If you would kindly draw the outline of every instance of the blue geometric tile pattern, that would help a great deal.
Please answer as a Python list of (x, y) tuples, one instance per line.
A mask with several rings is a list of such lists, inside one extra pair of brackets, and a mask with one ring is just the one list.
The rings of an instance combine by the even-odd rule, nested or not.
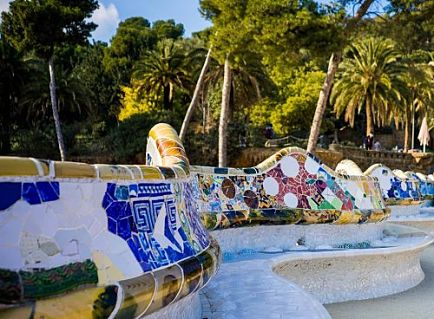
[(8, 208), (14, 204), (18, 200), (22, 199), (32, 205), (41, 204), (39, 203), (58, 200), (60, 196), (60, 189), (59, 182), (38, 182), (34, 183), (28, 182), (0, 182), (0, 192), (2, 196), (0, 199), (0, 210), (4, 210)]
[(4, 182), (0, 183), (0, 194), (3, 194), (0, 198), (0, 210), (4, 210), (11, 206), (12, 205), (21, 198), (21, 183), (7, 182)]
[[(144, 272), (156, 269), (194, 255), (206, 248), (209, 244), (208, 236), (198, 217), (197, 211), (193, 212), (194, 206), (187, 207), (187, 227), (180, 219), (176, 200), (170, 183), (143, 183), (124, 185), (113, 183), (108, 183), (102, 202), (108, 218), (108, 230), (125, 240), (142, 268)], [(186, 203), (192, 200), (191, 187), (188, 183), (180, 186), (183, 198)], [(199, 243), (186, 235), (192, 230)]]
[[(419, 190), (416, 185), (415, 185), (410, 181), (401, 181), (403, 180), (396, 178), (398, 177), (393, 177), (391, 180), (392, 187), (388, 190), (388, 197), (391, 198), (412, 198), (416, 200), (420, 199), (421, 194)], [(404, 189), (402, 183), (405, 183), (406, 187)]]

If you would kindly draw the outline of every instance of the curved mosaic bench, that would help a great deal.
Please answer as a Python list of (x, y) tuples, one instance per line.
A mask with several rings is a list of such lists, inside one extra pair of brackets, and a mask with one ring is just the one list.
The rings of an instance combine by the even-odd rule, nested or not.
[(419, 181), (421, 197), (425, 200), (430, 200), (434, 199), (434, 181), (428, 177), (428, 176), (418, 172), (407, 171), (406, 174), (407, 175), (416, 180)]
[[(423, 230), (434, 235), (434, 208), (432, 208), (434, 191), (434, 179), (432, 175), (427, 176), (421, 173), (409, 172), (403, 172), (400, 170), (391, 170), (387, 167), (380, 164), (375, 164), (368, 169), (364, 174), (376, 177), (378, 180), (383, 193), (384, 199), (391, 209), (392, 216), (389, 220), (395, 223), (415, 227)], [(359, 175), (361, 171), (355, 163), (349, 160), (344, 160), (338, 164), (337, 170), (353, 175)]]
[(193, 318), (201, 316), (201, 309), (197, 293), (216, 273), (220, 259), (219, 246), (210, 237), (201, 223), (194, 201), (188, 161), (183, 148), (173, 129), (163, 124), (166, 135), (165, 146), (169, 143), (177, 147), (164, 150), (170, 152), (170, 157), (166, 156), (162, 166), (126, 165), (97, 165), (8, 157), (0, 157), (0, 318), (132, 318), (136, 317)]
[[(251, 168), (240, 169), (191, 166), (191, 171), (197, 182), (195, 195), (205, 223), (219, 243), (227, 263), (222, 264), (222, 273), (231, 272), (236, 277), (238, 268), (246, 272), (254, 271), (252, 265), (265, 264), (264, 275), (254, 275), (256, 285), (265, 287), (274, 294), (278, 294), (279, 286), (271, 283), (271, 279), (278, 275), (298, 285), (323, 302), (335, 302), (358, 299), (374, 298), (406, 290), (420, 283), (424, 276), (420, 263), (420, 255), (424, 248), (432, 243), (433, 239), (420, 231), (403, 227), (396, 231), (397, 226), (384, 223), (390, 212), (385, 206), (378, 179), (367, 176), (351, 176), (334, 172), (305, 151), (297, 148), (286, 148), (259, 165)], [(225, 305), (224, 296), (228, 296), (225, 283), (219, 283), (220, 276), (204, 290), (211, 303), (216, 302), (223, 308), (234, 309), (233, 301)], [(385, 270), (378, 266), (379, 258), (390, 266)], [(270, 278), (270, 282), (263, 282), (264, 278)], [(338, 198), (340, 205), (335, 205)]]
[(248, 225), (263, 224), (301, 224), (333, 223), (338, 224), (379, 222), (386, 219), (389, 215), (388, 209), (385, 207), (377, 181), (369, 177), (355, 177), (337, 174), (313, 156), (300, 148), (285, 148), (257, 166), (249, 168), (222, 168), (191, 166), (191, 172), (195, 179), (194, 192), (204, 223), (208, 229), (221, 229)]
[(393, 207), (399, 206), (418, 205), (421, 203), (423, 198), (420, 189), (420, 180), (412, 175), (406, 174), (399, 170), (393, 170), (381, 164), (375, 164), (370, 167), (363, 173), (357, 165), (352, 160), (343, 160), (337, 165), (336, 170), (342, 173), (354, 176), (368, 176), (376, 178), (380, 186), (383, 197), (387, 205)]

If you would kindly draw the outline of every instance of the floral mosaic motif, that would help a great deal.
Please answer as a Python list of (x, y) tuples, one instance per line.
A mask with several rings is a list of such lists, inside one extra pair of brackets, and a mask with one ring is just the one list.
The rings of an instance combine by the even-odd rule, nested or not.
[(59, 199), (60, 193), (59, 182), (52, 182), (42, 181), (40, 182), (0, 182), (0, 210), (5, 210), (11, 206), (16, 202), (21, 199), (32, 205), (39, 204), (43, 202), (54, 201)]
[(209, 228), (222, 228), (253, 224), (318, 223), (353, 223), (374, 222), (385, 219), (389, 216), (383, 202), (380, 189), (377, 181), (368, 177), (350, 177), (346, 175), (338, 175), (324, 165), (314, 157), (298, 149), (285, 149), (257, 167), (249, 170), (253, 174), (245, 174), (246, 169), (238, 169), (226, 168), (224, 173), (208, 168), (194, 167), (195, 176), (194, 191), (204, 223)]
[[(123, 185), (121, 184), (109, 183), (102, 202), (102, 206), (106, 210), (108, 221), (108, 230), (125, 240), (139, 263), (144, 272), (156, 269), (195, 255), (204, 249), (209, 245), (208, 235), (201, 225), (196, 212), (191, 210), (192, 206), (185, 207), (185, 202), (192, 199), (188, 184), (176, 184), (176, 187), (169, 183), (144, 183)], [(176, 193), (172, 190), (176, 188)], [(180, 199), (185, 196), (184, 200)]]
[[(378, 186), (374, 180), (366, 179), (353, 179), (337, 178), (313, 159), (302, 153), (294, 153), (289, 156), (283, 157), (279, 163), (273, 168), (264, 173), (257, 175), (228, 175), (224, 176), (203, 174), (198, 173), (196, 177), (200, 199), (200, 209), (203, 213), (208, 210), (214, 212), (233, 210), (264, 209), (268, 208), (283, 209), (293, 209), (298, 208), (302, 209), (325, 210), (335, 209), (340, 210), (367, 209), (380, 209), (384, 207), (378, 192), (374, 192)], [(363, 197), (359, 204), (355, 197)]]

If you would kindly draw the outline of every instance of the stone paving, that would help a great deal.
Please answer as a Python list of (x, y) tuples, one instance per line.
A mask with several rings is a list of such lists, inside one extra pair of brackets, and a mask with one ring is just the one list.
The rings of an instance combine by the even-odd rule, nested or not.
[(275, 257), (282, 256), (281, 254), (275, 255), (270, 254), (268, 258), (258, 258), (233, 262), (223, 263), (217, 275), (202, 292), (201, 297), (203, 312), (202, 317), (208, 319), (288, 319), (332, 319), (321, 303), (297, 286), (276, 275), (271, 268)]

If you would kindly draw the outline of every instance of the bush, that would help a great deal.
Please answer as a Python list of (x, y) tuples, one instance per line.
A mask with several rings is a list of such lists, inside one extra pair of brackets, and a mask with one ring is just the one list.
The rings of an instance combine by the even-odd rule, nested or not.
[(117, 163), (134, 163), (138, 162), (142, 163), (145, 161), (144, 156), (146, 149), (147, 139), (149, 131), (155, 124), (162, 122), (170, 124), (176, 129), (180, 127), (180, 116), (174, 112), (166, 111), (158, 111), (160, 112), (155, 112), (136, 114), (119, 123), (118, 127), (111, 130), (109, 134), (103, 139), (103, 142)]

